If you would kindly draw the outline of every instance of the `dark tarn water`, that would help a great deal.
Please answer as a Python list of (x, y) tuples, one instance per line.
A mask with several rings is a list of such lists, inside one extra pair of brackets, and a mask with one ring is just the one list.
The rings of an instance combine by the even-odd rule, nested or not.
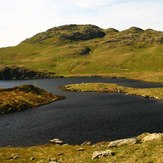
[(0, 87), (6, 88), (24, 84), (32, 84), (38, 87), (44, 88), (46, 90), (53, 93), (66, 96), (66, 99), (36, 108), (20, 112), (13, 113), (0, 116), (0, 146), (6, 146), (10, 145), (15, 146), (29, 146), (49, 143), (49, 138), (58, 138), (69, 144), (79, 144), (85, 141), (90, 141), (94, 143), (102, 141), (112, 140), (129, 137), (136, 136), (144, 132), (163, 132), (163, 102), (151, 99), (146, 99), (141, 97), (124, 95), (124, 94), (93, 93), (85, 92), (86, 93), (78, 92), (65, 92), (58, 88), (58, 87), (66, 84), (88, 82), (102, 82), (117, 83), (124, 86), (139, 87), (139, 88), (156, 87), (163, 87), (163, 84), (148, 83), (124, 79), (112, 79), (96, 77), (89, 78), (84, 77), (82, 78), (62, 78), (50, 79), (32, 80), (10, 81), (0, 81)]

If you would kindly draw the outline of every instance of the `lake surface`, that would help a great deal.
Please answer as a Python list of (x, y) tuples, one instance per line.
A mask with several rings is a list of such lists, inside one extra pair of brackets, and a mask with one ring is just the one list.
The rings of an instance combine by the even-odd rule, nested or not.
[(33, 109), (4, 115), (0, 115), (0, 146), (6, 146), (10, 145), (15, 146), (29, 146), (49, 143), (49, 138), (58, 138), (69, 144), (79, 144), (85, 141), (90, 141), (94, 143), (102, 141), (114, 140), (116, 139), (136, 136), (144, 132), (163, 132), (163, 101), (160, 101), (152, 99), (147, 99), (140, 97), (114, 93), (110, 94), (109, 93), (81, 92), (65, 92), (58, 88), (65, 84), (89, 82), (102, 82), (117, 83), (124, 86), (137, 87), (142, 88), (163, 87), (163, 84), (148, 83), (124, 79), (112, 79), (96, 77), (81, 77), (79, 78), (63, 78), (49, 79), (31, 80), (9, 81), (0, 81), (0, 87), (7, 88), (17, 86), (23, 84), (32, 84), (53, 93), (66, 96), (66, 99), (59, 101)]

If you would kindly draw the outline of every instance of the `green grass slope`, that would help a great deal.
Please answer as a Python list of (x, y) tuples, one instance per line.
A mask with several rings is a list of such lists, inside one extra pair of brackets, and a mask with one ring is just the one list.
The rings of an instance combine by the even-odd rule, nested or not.
[(113, 76), (124, 77), (149, 81), (159, 82), (163, 82), (163, 32), (157, 31), (150, 29), (145, 30), (135, 27), (130, 28), (121, 32), (113, 28), (103, 29), (93, 25), (74, 25), (73, 24), (53, 28), (41, 33), (37, 34), (31, 38), (25, 40), (18, 45), (14, 47), (0, 48), (0, 67), (15, 65), (18, 66), (22, 66), (36, 70), (53, 72), (57, 75), (71, 76), (90, 75)]

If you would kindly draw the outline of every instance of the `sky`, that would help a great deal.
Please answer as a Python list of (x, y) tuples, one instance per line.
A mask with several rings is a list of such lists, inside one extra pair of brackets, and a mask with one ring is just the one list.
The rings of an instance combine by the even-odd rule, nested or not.
[(61, 25), (70, 24), (93, 24), (98, 26), (102, 28), (109, 28), (111, 27), (120, 30), (126, 29), (132, 26), (136, 26), (144, 29), (151, 28), (163, 31), (163, 0), (0, 0), (0, 47), (13, 46), (30, 37), (37, 33), (41, 32), (53, 27)]

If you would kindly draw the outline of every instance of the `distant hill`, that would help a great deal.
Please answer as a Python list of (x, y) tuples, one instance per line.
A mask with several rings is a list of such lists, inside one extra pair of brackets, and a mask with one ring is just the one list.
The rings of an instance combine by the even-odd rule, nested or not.
[(98, 27), (94, 25), (64, 25), (66, 26), (55, 27), (50, 29), (45, 32), (44, 32), (37, 34), (31, 38), (26, 40), (25, 41), (25, 42), (34, 43), (46, 43), (46, 42), (50, 43), (54, 43), (70, 41), (81, 41), (104, 37), (106, 34), (103, 30)]
[(163, 32), (150, 29), (144, 30), (136, 27), (132, 27), (126, 30), (120, 31), (113, 28), (102, 29), (94, 25), (80, 25), (72, 24), (51, 28), (45, 32), (39, 33), (23, 41), (18, 45), (14, 47), (2, 48), (0, 50), (0, 67), (15, 65), (13, 66), (23, 66), (34, 70), (45, 71), (56, 73), (56, 75), (62, 75), (66, 76), (73, 75), (98, 75), (121, 76), (151, 81), (163, 82)]
[(98, 27), (94, 25), (64, 25), (66, 26), (55, 27), (50, 29), (45, 32), (44, 32), (37, 34), (31, 38), (27, 39), (24, 41), (25, 43), (40, 44), (46, 44), (46, 43), (50, 44), (59, 43), (67, 43), (79, 41), (84, 41), (99, 38), (103, 38), (103, 39), (107, 45), (112, 46), (121, 46), (128, 45), (145, 46), (158, 45), (163, 44), (163, 32), (157, 31), (150, 29), (144, 30), (140, 28), (134, 27), (132, 27), (126, 30), (122, 31), (121, 32), (113, 28), (105, 29), (105, 30)]

